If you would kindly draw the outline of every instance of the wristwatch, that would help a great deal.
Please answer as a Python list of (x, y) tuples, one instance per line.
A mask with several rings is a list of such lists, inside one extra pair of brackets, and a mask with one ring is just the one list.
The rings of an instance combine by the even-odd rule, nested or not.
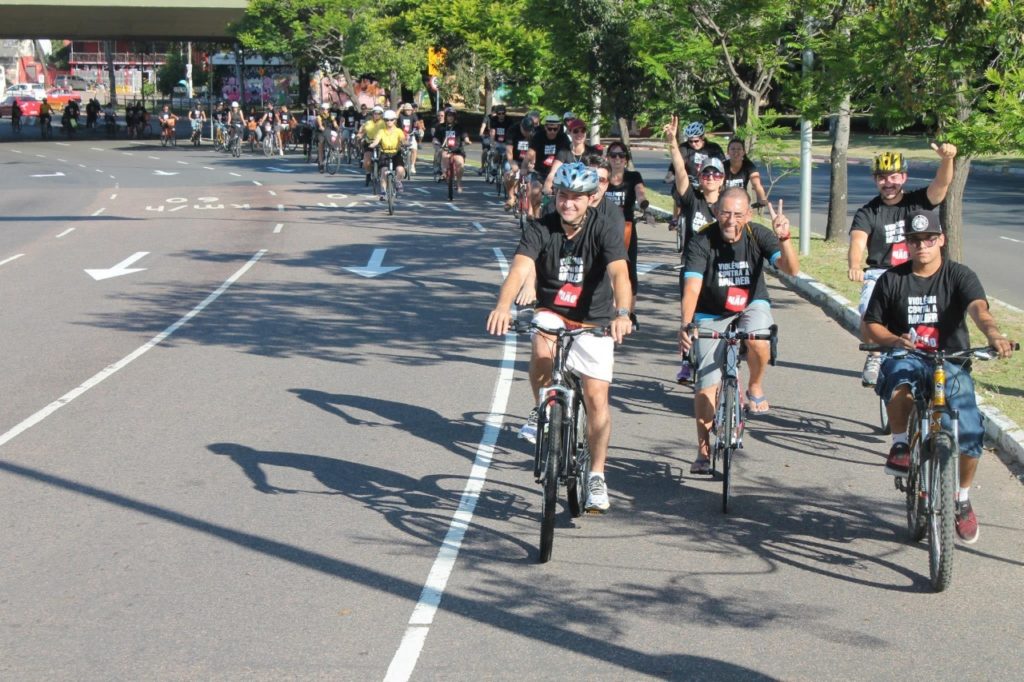
[(629, 317), (631, 311), (627, 308), (616, 308), (616, 317)]

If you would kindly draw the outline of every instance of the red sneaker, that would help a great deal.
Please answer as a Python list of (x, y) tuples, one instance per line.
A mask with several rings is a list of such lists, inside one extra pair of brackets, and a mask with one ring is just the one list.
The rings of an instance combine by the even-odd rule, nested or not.
[(897, 443), (892, 446), (886, 461), (885, 473), (894, 476), (904, 476), (909, 472), (911, 457), (908, 443)]
[(955, 527), (958, 535), (962, 541), (968, 544), (972, 544), (976, 542), (979, 536), (979, 527), (977, 518), (969, 500), (961, 502), (956, 502)]

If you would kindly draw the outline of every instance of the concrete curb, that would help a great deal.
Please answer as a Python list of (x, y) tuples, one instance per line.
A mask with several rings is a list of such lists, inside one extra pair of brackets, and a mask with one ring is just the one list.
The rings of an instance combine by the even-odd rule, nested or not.
[[(782, 272), (773, 272), (785, 285), (805, 298), (821, 307), (853, 335), (859, 338), (860, 315), (851, 302), (827, 286), (802, 272), (794, 277)], [(982, 397), (978, 397), (979, 407), (986, 418), (986, 444), (996, 449), (999, 454), (1010, 461), (1024, 464), (1024, 430), (994, 407), (985, 403)]]

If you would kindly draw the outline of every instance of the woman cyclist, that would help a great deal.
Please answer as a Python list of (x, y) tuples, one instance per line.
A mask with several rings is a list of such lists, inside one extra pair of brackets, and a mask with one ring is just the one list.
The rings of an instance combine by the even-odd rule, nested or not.
[(738, 138), (732, 138), (727, 146), (728, 162), (725, 166), (725, 180), (724, 189), (739, 187), (746, 190), (752, 185), (759, 205), (767, 205), (768, 198), (760, 180), (760, 176), (756, 166), (747, 157), (744, 141)]

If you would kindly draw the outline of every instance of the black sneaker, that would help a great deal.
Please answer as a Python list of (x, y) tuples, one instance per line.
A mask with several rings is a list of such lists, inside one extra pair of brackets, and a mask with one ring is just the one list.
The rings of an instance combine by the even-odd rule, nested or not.
[(893, 444), (886, 461), (885, 473), (894, 476), (905, 476), (909, 471), (911, 458), (909, 444), (900, 442)]

